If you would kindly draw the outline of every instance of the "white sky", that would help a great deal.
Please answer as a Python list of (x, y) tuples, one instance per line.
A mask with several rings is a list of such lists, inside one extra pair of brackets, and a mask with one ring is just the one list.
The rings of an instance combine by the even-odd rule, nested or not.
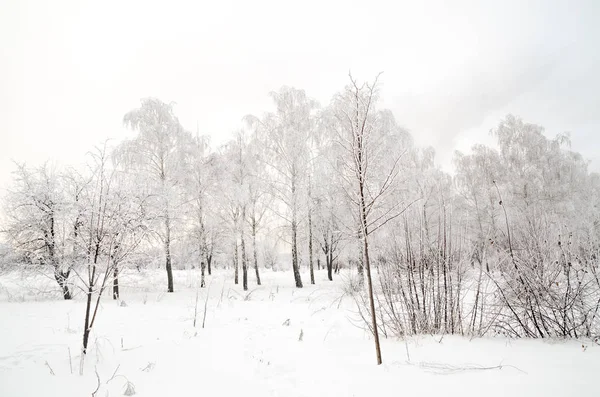
[(109, 137), (122, 138), (128, 134), (121, 125), (123, 115), (148, 95), (177, 103), (177, 112), (185, 127), (212, 135), (214, 143), (223, 142), (249, 112), (258, 115), (271, 108), (267, 93), (284, 85), (296, 86), (325, 105), (346, 83), (349, 68), (360, 80), (370, 79), (382, 70), (383, 105), (392, 109), (400, 123), (410, 129), (418, 145), (434, 145), (440, 162), (447, 170), (454, 149), (466, 150), (475, 142), (490, 143), (489, 132), (508, 111), (545, 127), (549, 137), (570, 130), (574, 148), (592, 161), (592, 169), (600, 171), (600, 1), (384, 1), (247, 1), (66, 1), (0, 0), (0, 188), (10, 179), (11, 159), (37, 164), (48, 157), (65, 163), (80, 162), (88, 149)]

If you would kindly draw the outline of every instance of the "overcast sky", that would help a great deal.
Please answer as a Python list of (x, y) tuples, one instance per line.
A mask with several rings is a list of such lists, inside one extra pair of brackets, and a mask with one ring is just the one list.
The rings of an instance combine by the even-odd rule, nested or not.
[(440, 164), (448, 169), (454, 149), (467, 150), (474, 142), (490, 143), (489, 131), (509, 112), (545, 127), (548, 136), (570, 131), (574, 148), (592, 161), (591, 168), (600, 172), (600, 1), (365, 1), (221, 1), (67, 1), (1, 0), (0, 7), (0, 187), (9, 180), (13, 159), (36, 164), (50, 157), (65, 163), (80, 162), (88, 149), (109, 137), (121, 139), (128, 134), (121, 125), (123, 115), (147, 95), (177, 103), (176, 111), (185, 127), (212, 135), (214, 144), (223, 142), (240, 124), (241, 117), (249, 113), (258, 115), (270, 109), (269, 92), (287, 84), (301, 89), (324, 105), (347, 83), (348, 69), (360, 80), (371, 79), (381, 70), (383, 105), (392, 109), (399, 123), (411, 131), (417, 144), (435, 146)]

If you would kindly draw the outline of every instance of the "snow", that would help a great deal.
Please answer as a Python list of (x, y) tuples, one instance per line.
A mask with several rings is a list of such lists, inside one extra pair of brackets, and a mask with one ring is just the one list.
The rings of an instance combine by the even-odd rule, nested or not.
[(97, 386), (96, 368), (101, 384), (97, 396), (122, 396), (128, 381), (135, 387), (136, 396), (190, 396), (209, 392), (213, 395), (278, 396), (391, 396), (408, 395), (431, 396), (537, 396), (598, 395), (599, 382), (594, 378), (600, 366), (600, 347), (592, 341), (510, 340), (502, 337), (470, 339), (456, 336), (423, 335), (405, 340), (382, 339), (383, 366), (376, 366), (373, 342), (356, 317), (352, 298), (344, 294), (344, 277), (328, 282), (324, 271), (317, 272), (317, 285), (295, 289), (291, 272), (263, 272), (263, 286), (256, 287), (250, 274), (250, 294), (234, 284), (230, 272), (220, 271), (208, 278), (210, 289), (205, 329), (201, 329), (206, 289), (199, 291), (197, 326), (193, 326), (197, 271), (175, 271), (175, 294), (163, 294), (166, 275), (160, 270), (139, 272), (134, 270), (123, 276), (122, 295), (125, 305), (104, 297), (93, 333), (84, 376), (78, 374), (84, 307), (81, 295), (73, 301), (62, 301), (54, 294), (43, 293), (53, 287), (51, 280), (11, 273), (0, 276), (0, 396), (90, 396)]

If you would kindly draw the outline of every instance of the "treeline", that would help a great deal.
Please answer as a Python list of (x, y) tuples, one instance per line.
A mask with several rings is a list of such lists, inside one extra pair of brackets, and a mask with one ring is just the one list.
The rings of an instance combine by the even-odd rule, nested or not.
[(119, 275), (123, 267), (164, 266), (168, 292), (176, 290), (172, 268), (199, 268), (202, 288), (214, 266), (226, 267), (246, 291), (251, 283), (260, 284), (261, 270), (277, 266), (280, 250), (290, 253), (284, 268), (291, 269), (296, 287), (315, 282), (315, 273), (323, 269), (331, 281), (339, 264), (356, 269), (354, 290), (361, 312), (374, 334), (455, 333), (477, 335), (492, 333), (533, 337), (595, 337), (599, 331), (600, 284), (598, 264), (600, 228), (600, 176), (589, 172), (587, 161), (570, 150), (568, 136), (546, 138), (542, 128), (508, 115), (492, 132), (497, 140), (497, 149), (476, 145), (469, 154), (455, 153), (455, 175), (446, 174), (434, 165), (434, 150), (414, 147), (410, 134), (399, 126), (390, 110), (378, 108), (378, 84), (359, 84), (351, 78), (350, 84), (334, 96), (328, 106), (321, 106), (300, 90), (286, 86), (271, 94), (274, 110), (263, 115), (243, 117), (244, 125), (226, 144), (213, 149), (207, 137), (183, 128), (172, 105), (150, 97), (124, 116), (124, 123), (138, 135), (113, 147), (108, 144), (92, 149), (86, 166), (58, 169), (49, 163), (35, 168), (18, 163), (4, 204), (5, 222), (2, 229), (16, 263), (50, 269), (65, 300), (72, 298), (74, 288), (81, 288), (93, 308), (93, 297), (110, 288), (115, 299), (119, 297)]

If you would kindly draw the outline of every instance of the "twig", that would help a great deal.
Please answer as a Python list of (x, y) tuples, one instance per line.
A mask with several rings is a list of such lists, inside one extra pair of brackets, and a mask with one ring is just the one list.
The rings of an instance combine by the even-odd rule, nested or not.
[(145, 367), (140, 370), (144, 372), (149, 372), (154, 368), (155, 364), (154, 362), (149, 362), (146, 367)]
[(55, 374), (53, 370), (49, 364), (48, 361), (45, 361), (45, 365), (49, 368), (50, 372), (51, 375), (55, 376)]
[(323, 342), (325, 342), (330, 332), (335, 326), (335, 324), (331, 326), (328, 330), (324, 337)]
[(246, 295), (244, 299), (244, 301), (249, 301), (250, 299), (251, 294), (257, 290), (255, 289), (251, 291), (247, 294)]
[(118, 370), (119, 370), (120, 366), (120, 364), (118, 365), (117, 366), (110, 379), (106, 381), (106, 385), (107, 384), (115, 378)]
[(196, 325), (197, 315), (197, 311), (199, 292), (199, 288), (196, 289), (195, 301), (194, 312), (193, 326), (195, 329)]
[[(225, 283), (225, 279), (223, 282), (222, 292), (221, 290), (220, 299), (218, 305), (218, 307), (220, 307), (222, 300), (224, 292)], [(212, 284), (212, 281), (211, 282)]]
[(228, 291), (228, 299), (231, 299), (232, 295), (230, 295), (230, 291), (231, 293), (232, 291), (239, 297), (241, 297), (241, 294), (238, 292), (234, 290), (232, 290), (231, 287)]
[(96, 365), (95, 368), (95, 372), (97, 379), (97, 386), (95, 390), (95, 391), (92, 392), (92, 397), (95, 397), (96, 394), (100, 388), (101, 384), (100, 376), (99, 376)]
[[(449, 364), (433, 363), (421, 362), (417, 365), (421, 368), (440, 374), (450, 374), (465, 371), (474, 371), (502, 369), (504, 367), (512, 368), (526, 374), (528, 373), (516, 367), (511, 365), (506, 365), (500, 364), (496, 366), (491, 366), (487, 367), (476, 365), (469, 365), (457, 366)], [(407, 363), (411, 366), (413, 364)]]
[(212, 284), (212, 280), (207, 290), (207, 292), (204, 307), (203, 319), (202, 326), (203, 330), (205, 327), (205, 322), (207, 309), (207, 305), (209, 296), (210, 290)]
[(328, 309), (325, 307), (320, 307), (322, 308), (318, 309), (311, 314), (311, 316), (316, 315), (314, 314), (320, 313), (318, 312)]
[(72, 358), (71, 353), (70, 347), (68, 347), (69, 362), (70, 368), (70, 373), (73, 374)]
[(342, 299), (344, 298), (347, 293), (348, 292), (344, 292), (341, 296), (333, 300), (329, 307), (330, 309), (337, 301), (338, 303), (337, 309), (339, 309), (339, 308), (341, 304)]

